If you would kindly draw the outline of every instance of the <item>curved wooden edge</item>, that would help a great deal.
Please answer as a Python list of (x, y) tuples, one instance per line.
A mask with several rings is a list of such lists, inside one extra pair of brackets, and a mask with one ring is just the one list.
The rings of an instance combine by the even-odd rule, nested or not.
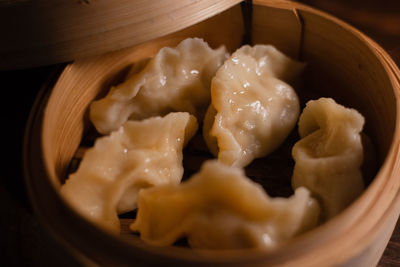
[[(43, 110), (51, 92), (51, 89), (56, 82), (61, 72), (65, 68), (59, 66), (51, 73), (49, 78), (39, 91), (39, 92), (32, 107), (26, 124), (23, 142), (23, 168), (25, 187), (32, 207), (36, 217), (42, 226), (51, 226), (42, 228), (46, 231), (76, 259), (85, 266), (98, 266), (94, 262), (85, 256), (85, 255), (74, 248), (60, 236), (55, 227), (50, 224), (48, 218), (53, 215), (43, 211), (43, 204), (48, 203), (57, 203), (54, 200), (54, 195), (50, 194), (49, 195), (43, 194), (43, 190), (42, 186), (46, 186), (46, 182), (43, 178), (47, 176), (42, 169), (44, 165), (40, 153), (40, 138), (39, 136), (42, 123), (43, 114)], [(37, 177), (41, 172), (42, 176)]]
[(0, 42), (0, 70), (7, 70), (41, 66), (65, 62), (118, 50), (163, 36), (195, 24), (213, 16), (237, 4), (243, 0), (203, 0), (199, 1), (185, 0), (162, 0), (144, 1), (114, 0), (78, 1), (62, 0), (56, 1), (38, 0), (36, 1), (15, 1), (13, 5), (0, 5), (0, 32), (2, 36), (2, 42)]
[[(377, 239), (385, 230), (387, 238), (379, 242), (386, 245), (395, 226), (396, 220), (390, 220), (393, 216), (398, 217), (400, 210), (400, 181), (394, 179), (386, 182), (386, 178), (400, 171), (400, 157), (399, 153), (400, 145), (400, 116), (400, 71), (389, 55), (375, 42), (357, 29), (345, 22), (327, 13), (299, 3), (282, 0), (255, 0), (254, 3), (257, 4), (291, 10), (295, 13), (301, 16), (303, 12), (311, 12), (332, 21), (340, 27), (350, 32), (360, 40), (367, 41), (370, 51), (376, 55), (376, 57), (381, 59), (382, 65), (388, 74), (393, 86), (396, 99), (396, 127), (391, 147), (381, 168), (376, 177), (379, 177), (379, 181), (374, 181), (366, 190), (360, 198), (349, 207), (341, 214), (317, 229), (301, 237), (303, 244), (302, 250), (313, 249), (316, 255), (323, 255), (324, 251), (328, 247), (317, 248), (323, 241), (330, 240), (335, 242), (329, 248), (347, 252), (346, 257), (351, 254), (356, 258), (361, 253), (369, 247), (372, 241)], [(300, 259), (296, 264), (307, 266), (311, 266), (309, 262), (324, 264), (324, 257), (318, 256), (313, 259), (309, 258)], [(358, 266), (374, 266), (378, 261), (383, 252), (384, 246), (376, 256), (368, 262), (357, 263), (369, 265), (355, 265)], [(313, 236), (317, 236), (319, 232), (330, 233), (320, 242), (314, 242)], [(343, 263), (345, 259), (338, 256), (335, 261), (328, 264), (331, 266), (335, 266)], [(376, 210), (378, 200), (386, 209), (380, 210)], [(360, 210), (360, 203), (369, 203)], [(345, 238), (349, 236), (353, 236), (352, 241)], [(371, 212), (371, 207), (374, 207), (375, 213)], [(289, 247), (283, 249), (288, 252)], [(372, 249), (379, 250), (378, 246)], [(377, 196), (374, 198), (370, 197), (373, 195)], [(340, 235), (340, 239), (335, 238)], [(388, 227), (386, 230), (383, 226)], [(365, 235), (368, 231), (369, 235)]]

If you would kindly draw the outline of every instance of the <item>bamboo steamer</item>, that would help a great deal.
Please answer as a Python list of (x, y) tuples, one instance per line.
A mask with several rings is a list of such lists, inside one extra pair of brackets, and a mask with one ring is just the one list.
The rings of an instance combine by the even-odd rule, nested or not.
[(295, 239), (274, 252), (267, 254), (261, 251), (246, 250), (234, 251), (202, 251), (179, 247), (158, 248), (147, 245), (135, 236), (123, 232), (120, 238), (113, 237), (92, 226), (67, 206), (60, 197), (58, 192), (68, 166), (88, 128), (87, 109), (92, 100), (102, 95), (111, 85), (119, 82), (129, 66), (155, 54), (162, 46), (174, 46), (187, 37), (202, 37), (214, 48), (224, 43), (231, 52), (240, 46), (244, 29), (240, 6), (236, 5), (217, 15), (179, 31), (114, 52), (76, 61), (67, 65), (48, 87), (54, 86), (51, 91), (44, 90), (37, 100), (28, 124), (25, 142), (25, 170), (27, 186), (36, 213), (43, 223), (83, 264), (142, 265), (162, 264), (167, 265), (262, 266), (375, 266), (382, 254), (390, 237), (400, 212), (400, 182), (399, 133), (400, 107), (399, 103), (400, 71), (382, 48), (360, 32), (336, 18), (306, 6), (286, 1), (253, 0), (252, 42), (273, 44), (292, 57), (300, 58), (308, 63), (308, 69), (305, 75), (305, 85), (318, 95), (334, 97), (339, 103), (358, 109), (366, 118), (366, 131), (371, 138), (376, 148), (379, 169), (374, 179), (361, 196), (341, 214), (319, 227)]
[(59, 0), (55, 1), (41, 0), (30, 1), (20, 0), (8, 0), (0, 2), (0, 32), (4, 33), (0, 45), (0, 70), (7, 69), (32, 67), (67, 61), (120, 49), (152, 39), (184, 28), (197, 22), (208, 18), (242, 0), (203, 0), (199, 1), (187, 0), (115, 0), (111, 2), (106, 0)]

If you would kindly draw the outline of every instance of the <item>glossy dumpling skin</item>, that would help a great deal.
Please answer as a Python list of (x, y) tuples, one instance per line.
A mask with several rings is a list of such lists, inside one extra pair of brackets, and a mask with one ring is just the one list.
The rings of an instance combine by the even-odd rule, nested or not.
[(207, 145), (212, 153), (222, 162), (228, 165), (243, 167), (251, 163), (253, 159), (265, 156), (274, 150), (283, 142), (295, 125), (299, 114), (299, 102), (295, 90), (287, 83), (295, 83), (304, 68), (304, 64), (292, 60), (270, 45), (257, 45), (253, 47), (244, 46), (237, 50), (223, 65), (217, 72), (212, 81), (211, 90), (211, 102), (204, 120), (203, 135)]
[(202, 39), (194, 38), (189, 38), (184, 40), (175, 48), (163, 47), (154, 58), (149, 61), (141, 71), (131, 76), (123, 83), (111, 89), (107, 96), (102, 99), (93, 102), (90, 107), (90, 118), (97, 130), (101, 133), (105, 134), (117, 129), (129, 118), (133, 120), (148, 118), (152, 116), (162, 116), (174, 111), (186, 111), (202, 119), (210, 101), (210, 88), (211, 80), (217, 70), (222, 64), (226, 58), (227, 53), (224, 46), (217, 49), (212, 49)]
[(77, 171), (69, 177), (61, 188), (61, 194), (70, 205), (83, 216), (109, 232), (118, 234), (120, 230), (120, 225), (117, 214), (135, 209), (137, 195), (140, 189), (162, 184), (175, 184), (179, 183), (183, 174), (182, 159), (182, 149), (185, 144), (194, 134), (198, 128), (196, 118), (188, 113), (172, 113), (164, 117), (156, 117), (140, 121), (128, 121), (117, 131), (113, 132), (108, 136), (97, 139), (93, 148), (89, 149), (85, 154)]
[(299, 188), (291, 198), (270, 198), (259, 184), (253, 182), (245, 176), (243, 170), (235, 167), (228, 166), (216, 160), (204, 163), (199, 173), (191, 177), (189, 181), (179, 184), (172, 184), (142, 190), (139, 194), (137, 220), (129, 227), (134, 231), (140, 232), (140, 238), (151, 245), (160, 246), (172, 245), (177, 239), (186, 236), (190, 246), (194, 248), (209, 249), (259, 248), (270, 250), (275, 248), (295, 236), (317, 225), (319, 213), (319, 205), (310, 195), (307, 189)]
[(362, 176), (360, 169), (363, 161), (363, 148), (360, 134), (364, 124), (364, 117), (357, 111), (338, 104), (331, 98), (321, 98), (308, 102), (299, 119), (299, 132), (301, 140), (296, 143), (292, 149), (292, 153), (295, 163), (292, 182), (294, 188), (302, 186), (307, 188), (320, 200), (323, 214), (326, 220), (333, 217), (345, 208), (356, 198), (360, 195), (364, 188)]

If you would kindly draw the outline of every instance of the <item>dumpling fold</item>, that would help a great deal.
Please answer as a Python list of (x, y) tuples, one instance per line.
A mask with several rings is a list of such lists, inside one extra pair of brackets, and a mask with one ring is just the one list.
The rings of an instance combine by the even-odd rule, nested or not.
[(304, 188), (297, 189), (294, 195), (289, 198), (271, 198), (266, 194), (261, 186), (247, 178), (242, 169), (231, 167), (214, 160), (205, 162), (200, 171), (187, 181), (180, 184), (169, 184), (142, 190), (138, 197), (138, 211), (136, 221), (130, 226), (131, 230), (140, 232), (140, 238), (151, 245), (162, 246), (170, 245), (182, 237), (187, 237), (190, 246), (194, 248), (212, 249), (259, 248), (269, 250), (273, 249), (295, 236), (316, 226), (319, 218), (319, 206), (316, 200), (310, 197), (308, 190)]
[(296, 93), (290, 84), (298, 83), (298, 79), (305, 65), (289, 58), (270, 45), (258, 45), (251, 47), (246, 45), (237, 50), (222, 66), (217, 72), (211, 83), (211, 104), (208, 109), (204, 120), (203, 135), (207, 145), (212, 153), (222, 162), (230, 166), (244, 167), (251, 163), (253, 159), (265, 156), (272, 152), (284, 141), (296, 124), (299, 113), (299, 101)]
[(301, 187), (305, 187), (309, 189), (316, 198), (320, 201), (324, 218), (328, 219), (336, 215), (345, 208), (362, 193), (364, 186), (362, 175), (360, 170), (363, 160), (363, 149), (361, 137), (361, 133), (364, 123), (364, 119), (362, 115), (354, 109), (347, 108), (338, 104), (332, 98), (321, 98), (317, 100), (312, 100), (308, 102), (299, 119), (299, 134), (302, 139), (295, 144), (292, 150), (292, 154), (295, 161), (292, 184), (294, 188)]
[(86, 152), (77, 171), (69, 176), (65, 183), (61, 188), (61, 193), (65, 200), (80, 214), (107, 231), (118, 234), (120, 230), (120, 225), (117, 214), (130, 211), (136, 208), (136, 200), (138, 192), (143, 188), (164, 184), (178, 184), (183, 176), (182, 157), (182, 148), (195, 133), (198, 127), (196, 118), (188, 113), (181, 112), (179, 113), (171, 113), (164, 117), (155, 117), (141, 121), (128, 121), (117, 131), (113, 132), (109, 135), (97, 139), (94, 146)]
[(222, 65), (227, 55), (226, 47), (215, 49), (210, 48), (206, 42), (198, 38), (189, 38), (184, 40), (175, 48), (163, 47), (154, 58), (150, 59), (143, 69), (137, 73), (129, 76), (126, 81), (111, 89), (106, 97), (93, 102), (90, 107), (90, 118), (96, 128), (100, 133), (105, 134), (118, 129), (127, 119), (138, 120), (155, 116), (164, 116), (170, 112), (183, 111), (191, 113), (202, 120), (210, 100), (210, 88), (211, 80), (217, 70)]

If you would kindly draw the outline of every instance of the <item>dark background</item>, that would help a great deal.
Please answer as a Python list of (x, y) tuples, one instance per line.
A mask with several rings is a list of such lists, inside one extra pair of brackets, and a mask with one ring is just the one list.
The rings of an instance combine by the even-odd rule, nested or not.
[[(0, 72), (0, 86), (2, 94), (1, 108), (3, 119), (2, 127), (4, 148), (3, 169), (0, 180), (0, 248), (1, 262), (7, 266), (80, 266), (77, 262), (57, 243), (37, 221), (32, 212), (24, 187), (22, 167), (22, 143), (25, 125), (34, 100), (39, 90), (49, 77), (56, 66), (48, 66), (39, 68), (24, 70)], [(346, 21), (368, 35), (377, 42), (391, 55), (398, 65), (400, 64), (400, 0), (394, 0), (347, 0), (302, 0), (302, 2), (328, 12)], [(396, 229), (378, 266), (400, 266), (400, 223), (398, 223)]]

